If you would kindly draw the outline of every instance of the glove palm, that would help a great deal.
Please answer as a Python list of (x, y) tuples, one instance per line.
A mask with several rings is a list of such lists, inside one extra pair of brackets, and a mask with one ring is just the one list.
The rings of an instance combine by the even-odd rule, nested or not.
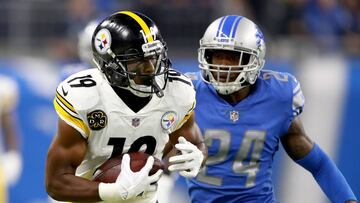
[(129, 199), (137, 196), (142, 193), (156, 190), (156, 186), (150, 184), (157, 182), (162, 174), (162, 170), (157, 171), (154, 175), (149, 176), (149, 173), (154, 163), (154, 159), (151, 155), (148, 159), (145, 165), (141, 170), (137, 172), (133, 172), (130, 167), (130, 158), (128, 154), (124, 154), (121, 165), (121, 172), (117, 178), (116, 183), (99, 183), (99, 195), (102, 200), (108, 200), (112, 201)]

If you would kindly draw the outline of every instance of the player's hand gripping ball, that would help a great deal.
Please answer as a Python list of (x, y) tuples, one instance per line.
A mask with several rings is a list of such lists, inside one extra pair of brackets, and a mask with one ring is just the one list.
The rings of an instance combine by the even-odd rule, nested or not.
[[(116, 156), (109, 159), (96, 169), (93, 176), (93, 181), (108, 183), (114, 183), (121, 172), (121, 165), (123, 154)], [(133, 153), (128, 153), (130, 157), (130, 167), (133, 172), (137, 172), (141, 170), (147, 162), (147, 158), (151, 155), (149, 155), (143, 152), (131, 152)], [(164, 164), (158, 159), (154, 157), (154, 163), (152, 168), (149, 173), (149, 175), (153, 175), (154, 174), (160, 169), (164, 170), (165, 168)]]

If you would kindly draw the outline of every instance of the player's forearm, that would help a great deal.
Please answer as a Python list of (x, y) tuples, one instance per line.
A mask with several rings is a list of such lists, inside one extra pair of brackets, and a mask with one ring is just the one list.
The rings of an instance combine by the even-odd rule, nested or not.
[(99, 183), (98, 182), (90, 181), (80, 177), (75, 176), (71, 174), (64, 174), (52, 179), (53, 180), (47, 180), (46, 185), (46, 189), (48, 194), (54, 199), (60, 201), (67, 201), (94, 202), (101, 201), (98, 191), (98, 187)]
[(323, 191), (328, 197), (332, 202), (355, 202), (356, 198), (346, 180), (342, 174), (331, 159), (320, 149), (320, 147), (315, 144), (311, 152), (306, 156), (302, 159), (295, 161), (302, 166), (310, 172), (311, 172), (317, 182)]

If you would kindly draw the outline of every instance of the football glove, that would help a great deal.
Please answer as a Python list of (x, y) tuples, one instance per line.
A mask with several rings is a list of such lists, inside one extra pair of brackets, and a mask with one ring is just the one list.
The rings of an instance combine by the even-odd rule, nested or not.
[(176, 149), (180, 150), (181, 154), (182, 155), (173, 156), (169, 158), (169, 163), (170, 165), (168, 169), (170, 171), (179, 171), (179, 174), (187, 178), (191, 178), (196, 177), (201, 167), (204, 157), (203, 153), (193, 144), (189, 142), (183, 137), (179, 137), (178, 139), (179, 143), (175, 145)]
[(100, 198), (105, 201), (117, 201), (130, 199), (139, 195), (144, 194), (148, 192), (152, 192), (156, 190), (156, 185), (150, 183), (154, 183), (158, 181), (163, 171), (159, 170), (153, 175), (149, 176), (149, 173), (153, 166), (154, 160), (153, 156), (149, 156), (145, 165), (141, 170), (137, 172), (133, 172), (130, 167), (130, 157), (127, 153), (123, 157), (121, 165), (121, 172), (118, 177), (115, 183), (100, 183), (98, 189)]

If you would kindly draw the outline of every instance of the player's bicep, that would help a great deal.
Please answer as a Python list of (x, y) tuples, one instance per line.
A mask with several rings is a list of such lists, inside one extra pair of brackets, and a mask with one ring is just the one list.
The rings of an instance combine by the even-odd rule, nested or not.
[(297, 116), (292, 122), (289, 128), (287, 133), (283, 136), (281, 138), (281, 142), (285, 150), (290, 157), (294, 160), (298, 160), (306, 156), (311, 150), (313, 146), (313, 143), (311, 139), (306, 135), (301, 119)]
[(178, 129), (172, 133), (170, 135), (170, 140), (173, 145), (175, 145), (178, 141), (178, 137), (182, 136), (188, 141), (196, 145), (204, 142), (202, 136), (201, 137), (201, 132), (198, 126), (195, 121), (195, 116), (194, 112), (192, 112), (187, 119), (187, 121)]
[(54, 138), (48, 152), (46, 173), (48, 178), (59, 175), (64, 174), (75, 174), (76, 167), (81, 163), (86, 153), (87, 148), (86, 141), (77, 130), (70, 126), (65, 122), (59, 118), (58, 125), (58, 130), (57, 134)]

